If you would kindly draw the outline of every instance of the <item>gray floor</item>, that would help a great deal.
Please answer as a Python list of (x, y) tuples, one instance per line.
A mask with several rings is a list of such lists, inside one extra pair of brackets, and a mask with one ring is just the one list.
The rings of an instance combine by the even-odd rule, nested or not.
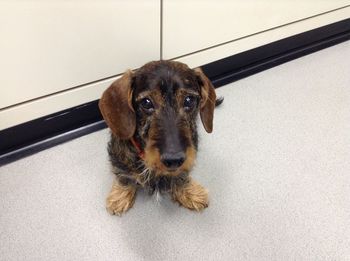
[(218, 94), (226, 97), (223, 106), (217, 110), (215, 115), (214, 134), (208, 135), (200, 128), (201, 141), (199, 154), (193, 176), (210, 190), (210, 206), (202, 213), (198, 214), (179, 207), (166, 198), (159, 203), (152, 197), (139, 193), (134, 207), (123, 217), (109, 216), (104, 207), (105, 198), (113, 181), (106, 155), (107, 130), (100, 131), (18, 161), (0, 168), (0, 260), (191, 260), (350, 260), (350, 42), (346, 42), (266, 71), (218, 89)]

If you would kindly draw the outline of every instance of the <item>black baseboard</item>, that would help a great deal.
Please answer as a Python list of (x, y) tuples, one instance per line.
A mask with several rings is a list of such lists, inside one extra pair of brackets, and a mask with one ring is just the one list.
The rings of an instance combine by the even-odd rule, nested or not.
[[(350, 19), (346, 19), (341, 21), (296, 35), (259, 47), (202, 66), (203, 70), (211, 80), (216, 88), (243, 78), (300, 57), (314, 52), (350, 39)], [(103, 121), (97, 105), (98, 101), (88, 103), (25, 123), (0, 131), (0, 166), (31, 154), (92, 132), (106, 127)]]
[(212, 81), (216, 87), (219, 87), (251, 75), (273, 67), (292, 60), (334, 45), (345, 41), (350, 40), (350, 19), (347, 19), (299, 34), (256, 48), (228, 57), (203, 66), (203, 69), (206, 74)]
[(21, 158), (70, 140), (90, 133), (106, 127), (98, 108), (98, 101), (94, 101), (37, 119), (25, 123), (0, 131), (0, 166)]

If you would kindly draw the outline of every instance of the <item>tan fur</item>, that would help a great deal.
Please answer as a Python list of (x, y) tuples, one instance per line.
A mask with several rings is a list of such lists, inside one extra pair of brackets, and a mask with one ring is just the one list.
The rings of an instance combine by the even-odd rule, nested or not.
[(152, 144), (148, 144), (148, 145), (145, 149), (145, 160), (146, 166), (150, 169), (154, 170), (158, 170), (158, 172), (165, 172), (166, 170), (165, 165), (164, 167), (161, 163), (159, 150), (151, 145)]
[(172, 194), (173, 200), (177, 201), (178, 202), (183, 206), (191, 210), (201, 211), (202, 210), (207, 207), (208, 207), (209, 202), (208, 197), (208, 193), (206, 189), (196, 182), (191, 178), (190, 177), (190, 181), (186, 185), (173, 188), (172, 190)]
[(125, 212), (133, 206), (135, 200), (136, 188), (135, 186), (129, 185), (124, 186), (119, 184), (118, 182), (115, 182), (108, 196), (106, 201), (107, 211), (111, 214), (120, 215)]
[(155, 171), (156, 176), (165, 175), (177, 176), (183, 172), (187, 172), (191, 170), (193, 168), (196, 156), (196, 150), (192, 147), (188, 147), (186, 151), (186, 160), (181, 167), (177, 169), (178, 170), (172, 172), (168, 172), (167, 168), (163, 165), (160, 159), (160, 155), (159, 150), (151, 146), (145, 149), (145, 162), (148, 168), (154, 171)]
[(196, 154), (196, 150), (192, 147), (188, 147), (186, 151), (186, 160), (183, 164), (180, 169), (180, 172), (185, 171), (190, 171), (193, 167), (195, 162)]

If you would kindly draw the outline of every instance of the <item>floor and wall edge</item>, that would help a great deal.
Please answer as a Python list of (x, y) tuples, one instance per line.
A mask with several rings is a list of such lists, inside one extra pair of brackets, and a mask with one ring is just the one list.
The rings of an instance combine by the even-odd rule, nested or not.
[[(216, 88), (281, 64), (303, 56), (348, 40), (350, 40), (350, 19), (347, 19), (299, 34), (256, 48), (219, 60), (202, 66), (203, 70), (213, 83)], [(98, 101), (93, 101), (88, 103), (37, 119), (0, 131), (0, 166), (59, 144), (104, 128), (106, 127), (98, 108)]]

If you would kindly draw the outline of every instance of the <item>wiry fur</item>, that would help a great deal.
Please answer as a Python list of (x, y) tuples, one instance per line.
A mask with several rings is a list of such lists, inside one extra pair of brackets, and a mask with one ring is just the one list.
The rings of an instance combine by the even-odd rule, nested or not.
[(189, 174), (185, 172), (178, 176), (166, 175), (157, 175), (155, 170), (153, 171), (146, 167), (143, 161), (138, 156), (136, 150), (130, 141), (123, 141), (111, 134), (111, 139), (108, 145), (108, 151), (111, 163), (114, 168), (114, 171), (121, 185), (130, 185), (144, 188), (151, 194), (157, 192), (161, 193), (168, 192), (176, 185), (180, 186), (188, 182), (187, 178)]
[[(169, 192), (173, 199), (178, 202), (184, 207), (198, 211), (208, 206), (208, 195), (206, 190), (200, 185), (190, 178), (189, 173), (193, 167), (198, 147), (198, 138), (196, 120), (199, 113), (206, 131), (211, 133), (214, 107), (223, 101), (216, 99), (215, 91), (210, 82), (200, 70), (192, 70), (182, 63), (166, 61), (155, 61), (147, 64), (135, 72), (128, 71), (121, 79), (116, 81), (104, 94), (100, 102), (100, 109), (107, 123), (112, 130), (111, 137), (108, 147), (109, 158), (117, 178), (107, 199), (107, 208), (110, 213), (118, 215), (128, 210), (133, 204), (137, 188), (142, 187), (159, 199), (161, 193)], [(179, 167), (170, 169), (163, 161), (164, 155), (173, 153), (179, 151), (185, 156), (184, 161)], [(154, 110), (149, 114), (140, 104), (144, 97), (148, 97), (154, 103)], [(190, 95), (195, 103), (190, 109), (183, 109), (184, 100)], [(140, 148), (145, 156), (140, 155)], [(139, 149), (135, 146), (135, 142), (139, 145)]]

